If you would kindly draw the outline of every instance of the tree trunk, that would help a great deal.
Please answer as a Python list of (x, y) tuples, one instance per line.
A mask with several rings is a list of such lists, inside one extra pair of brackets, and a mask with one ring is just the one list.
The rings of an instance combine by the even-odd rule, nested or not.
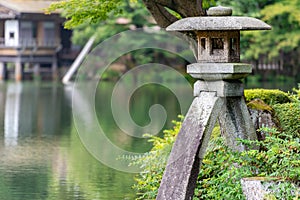
[(169, 9), (179, 14), (182, 18), (189, 17), (202, 16), (206, 15), (206, 11), (202, 9), (202, 0), (175, 0), (169, 1), (171, 0), (143, 0), (143, 1), (145, 5), (156, 21), (159, 26), (163, 28), (165, 28), (171, 24), (178, 20), (178, 18), (174, 15), (170, 13), (168, 9)]

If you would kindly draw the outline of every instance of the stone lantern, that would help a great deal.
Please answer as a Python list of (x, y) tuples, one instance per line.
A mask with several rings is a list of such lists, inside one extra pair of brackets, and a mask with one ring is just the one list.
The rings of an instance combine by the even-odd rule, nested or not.
[(244, 89), (241, 80), (252, 72), (252, 67), (250, 64), (240, 63), (240, 31), (247, 30), (268, 30), (272, 28), (269, 25), (256, 18), (232, 16), (232, 9), (225, 7), (219, 6), (210, 8), (207, 12), (208, 16), (184, 18), (179, 20), (167, 27), (167, 31), (176, 31), (188, 33), (196, 38), (198, 45), (197, 62), (187, 66), (187, 72), (193, 77), (198, 79), (194, 85), (194, 99), (186, 116), (171, 152), (158, 193), (157, 200), (187, 200), (192, 199), (197, 178), (202, 160), (204, 156), (211, 133), (218, 118), (220, 127), (226, 139), (227, 145), (235, 151), (243, 151), (248, 148), (243, 145), (238, 143), (236, 139), (257, 139), (256, 135), (244, 98)]
[[(196, 35), (198, 46), (198, 50), (197, 59), (198, 63), (203, 63), (208, 63), (209, 69), (208, 74), (224, 74), (226, 73), (231, 74), (235, 71), (225, 71), (231, 69), (240, 68), (235, 72), (239, 74), (246, 73), (242, 76), (232, 76), (222, 77), (222, 79), (232, 79), (243, 78), (252, 71), (252, 67), (245, 63), (241, 69), (241, 64), (236, 64), (240, 62), (240, 31), (247, 30), (267, 30), (271, 29), (271, 26), (255, 18), (247, 17), (231, 16), (233, 9), (225, 7), (219, 6), (210, 8), (207, 12), (208, 16), (184, 18), (179, 20), (167, 27), (167, 31), (191, 32), (192, 34)], [(195, 78), (206, 79), (211, 79), (211, 77), (201, 76), (200, 77), (195, 75)], [(188, 73), (193, 74), (193, 70), (188, 65)], [(232, 63), (230, 68), (227, 63)], [(201, 74), (202, 74), (207, 72), (202, 70)], [(201, 68), (204, 70), (204, 64)], [(219, 63), (217, 64), (211, 64), (209, 63)], [(219, 75), (217, 79), (221, 78)], [(220, 64), (225, 63), (227, 64)]]

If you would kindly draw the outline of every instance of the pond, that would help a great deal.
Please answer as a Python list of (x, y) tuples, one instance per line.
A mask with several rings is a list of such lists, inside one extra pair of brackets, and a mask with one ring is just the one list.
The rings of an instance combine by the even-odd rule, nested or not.
[[(146, 138), (141, 138), (143, 134), (154, 130), (161, 133), (161, 129), (172, 128), (172, 119), (176, 119), (178, 114), (185, 114), (192, 100), (192, 91), (190, 86), (176, 81), (176, 83), (162, 85), (156, 84), (137, 85), (134, 92), (128, 96), (123, 88), (114, 93), (115, 83), (104, 82), (96, 87), (95, 95), (91, 98), (81, 93), (77, 93), (72, 84), (64, 87), (61, 83), (47, 82), (0, 83), (0, 199), (11, 200), (52, 200), (83, 199), (81, 200), (135, 199), (135, 192), (132, 188), (135, 174), (125, 167), (119, 168), (112, 164), (111, 160), (118, 162), (123, 158), (118, 157), (118, 153), (112, 151), (111, 144), (127, 152), (133, 152), (139, 155), (148, 151), (151, 147)], [(87, 124), (90, 129), (86, 131), (98, 133), (98, 128), (93, 125), (97, 124), (105, 134), (104, 140), (96, 141), (96, 151), (101, 153), (97, 156), (84, 141), (85, 129), (80, 128)], [(88, 97), (95, 103), (94, 107), (86, 107)], [(153, 112), (161, 107), (150, 107), (157, 104), (165, 108), (164, 112)], [(84, 86), (83, 91), (88, 90), (89, 86)], [(294, 82), (289, 88), (295, 87)], [(161, 79), (153, 82), (160, 83)], [(112, 107), (117, 108), (113, 113)], [(96, 115), (96, 122), (92, 120)], [(92, 136), (90, 141), (96, 140)], [(115, 100), (112, 102), (112, 93)], [(147, 127), (148, 123), (154, 126)], [(163, 114), (167, 114), (166, 119)]]
[[(129, 173), (124, 170), (116, 170), (98, 161), (82, 144), (77, 132), (72, 113), (72, 86), (66, 86), (56, 83), (38, 83), (32, 82), (16, 83), (0, 83), (0, 199), (13, 200), (38, 200), (42, 199), (57, 200), (77, 199), (88, 200), (94, 199), (98, 200), (115, 199), (134, 199), (136, 192), (132, 189), (135, 173)], [(128, 151), (141, 152), (147, 152), (150, 147), (146, 139), (137, 138), (123, 133), (116, 124), (109, 105), (113, 84), (107, 83), (98, 87), (95, 98), (95, 109), (99, 122), (108, 138), (116, 145)], [(172, 127), (171, 119), (176, 119), (180, 111), (177, 100), (171, 92), (160, 86), (146, 86), (138, 89), (131, 98), (130, 113), (133, 120), (141, 126), (146, 125), (150, 119), (148, 114), (149, 108), (152, 104), (160, 104), (164, 106), (168, 115), (164, 128)], [(182, 90), (187, 102), (184, 104), (189, 105), (192, 99), (191, 92)], [(104, 147), (100, 146), (99, 149), (105, 151)], [(123, 99), (122, 95), (116, 98)], [(112, 155), (105, 153), (108, 157)], [(79, 107), (83, 105), (73, 105)]]

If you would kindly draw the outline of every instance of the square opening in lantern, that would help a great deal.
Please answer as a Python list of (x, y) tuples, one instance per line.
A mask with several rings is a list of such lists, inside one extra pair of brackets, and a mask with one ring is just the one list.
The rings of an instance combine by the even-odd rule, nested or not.
[(224, 50), (224, 38), (211, 38), (211, 43), (212, 47), (211, 50), (211, 54), (219, 54), (223, 52)]

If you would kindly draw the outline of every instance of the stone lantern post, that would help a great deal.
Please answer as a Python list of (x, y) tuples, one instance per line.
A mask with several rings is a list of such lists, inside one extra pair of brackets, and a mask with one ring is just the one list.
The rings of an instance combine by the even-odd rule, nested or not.
[(201, 163), (205, 153), (212, 130), (218, 117), (221, 129), (225, 136), (228, 146), (237, 151), (243, 151), (247, 148), (237, 142), (236, 138), (247, 139), (257, 139), (256, 134), (247, 109), (244, 99), (244, 92), (243, 85), (240, 79), (244, 78), (252, 72), (252, 66), (248, 64), (240, 63), (240, 31), (245, 30), (268, 30), (272, 28), (265, 23), (255, 18), (231, 16), (233, 9), (219, 6), (210, 8), (207, 12), (208, 16), (186, 18), (179, 20), (167, 27), (167, 31), (189, 32), (197, 38), (198, 46), (197, 62), (187, 66), (187, 72), (193, 77), (198, 79), (194, 86), (194, 99), (187, 114), (172, 150), (168, 161), (158, 193), (157, 200), (187, 200), (192, 199)]

